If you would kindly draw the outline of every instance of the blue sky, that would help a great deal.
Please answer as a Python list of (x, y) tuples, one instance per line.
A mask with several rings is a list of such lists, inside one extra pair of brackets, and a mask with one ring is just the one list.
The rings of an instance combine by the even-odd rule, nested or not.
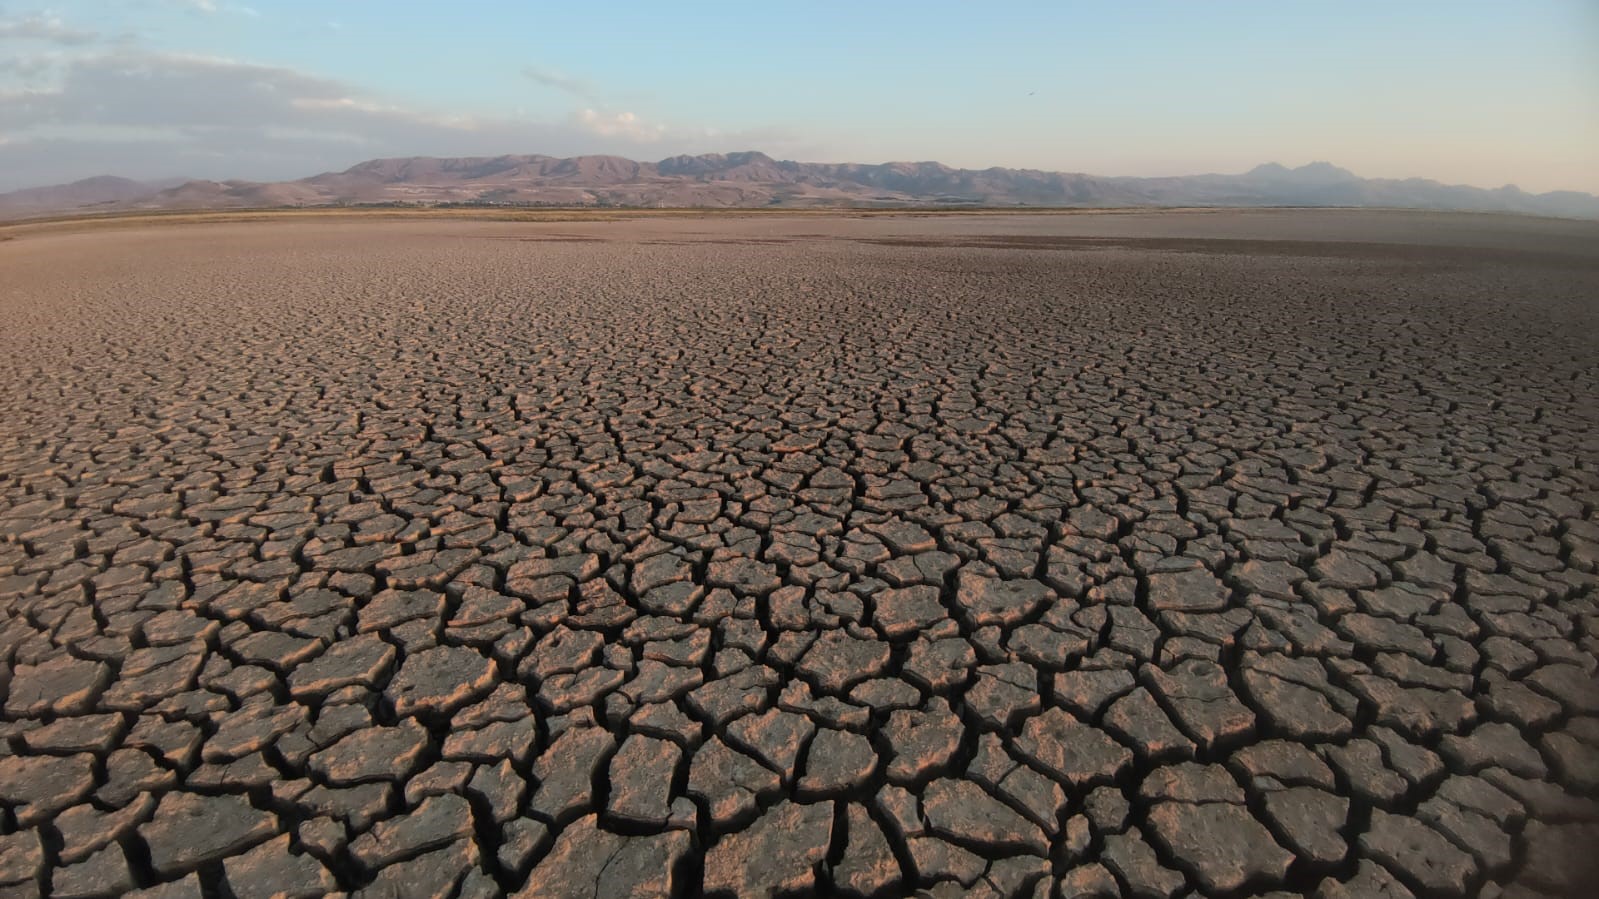
[(607, 3), (595, 10), (577, 3), (212, 0), (0, 0), (0, 190), (110, 172), (137, 177), (300, 177), (377, 156), (611, 152), (646, 160), (679, 153), (753, 149), (806, 161), (931, 159), (973, 168), (997, 165), (1122, 175), (1241, 171), (1268, 160), (1293, 165), (1324, 158), (1365, 175), (1599, 192), (1599, 1), (1414, 2), (878, 3)]

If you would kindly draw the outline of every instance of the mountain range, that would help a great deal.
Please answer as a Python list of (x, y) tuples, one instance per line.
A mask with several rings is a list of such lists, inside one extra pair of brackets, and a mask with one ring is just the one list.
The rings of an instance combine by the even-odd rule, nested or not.
[(1380, 207), (1517, 213), (1577, 218), (1599, 218), (1599, 196), (1571, 191), (1531, 194), (1511, 185), (1491, 190), (1424, 179), (1367, 179), (1322, 161), (1291, 169), (1271, 162), (1244, 173), (1157, 177), (1110, 177), (1021, 169), (957, 169), (934, 162), (808, 163), (775, 160), (762, 152), (749, 151), (725, 154), (682, 155), (650, 163), (597, 155), (562, 158), (541, 155), (453, 158), (416, 157), (369, 160), (342, 171), (282, 182), (183, 180), (144, 182), (109, 176), (0, 194), (0, 219), (143, 210), (193, 210), (354, 205), (440, 205), (662, 207), (917, 207), (940, 206), (1043, 207)]

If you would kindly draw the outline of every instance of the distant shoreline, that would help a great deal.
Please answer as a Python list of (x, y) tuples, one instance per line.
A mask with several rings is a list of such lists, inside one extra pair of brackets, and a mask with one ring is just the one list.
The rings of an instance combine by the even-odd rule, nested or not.
[(215, 224), (313, 221), (408, 221), (433, 219), (517, 223), (599, 222), (665, 218), (814, 217), (925, 217), (1263, 213), (1304, 211), (1409, 214), (1471, 218), (1494, 217), (1579, 223), (1594, 220), (1498, 211), (1441, 210), (1399, 207), (1341, 206), (1147, 206), (1126, 207), (958, 206), (857, 207), (853, 206), (761, 207), (681, 207), (675, 208), (574, 206), (570, 207), (402, 206), (375, 204), (179, 210), (144, 210), (66, 214), (0, 220), (0, 242), (24, 233), (43, 233), (162, 224)]

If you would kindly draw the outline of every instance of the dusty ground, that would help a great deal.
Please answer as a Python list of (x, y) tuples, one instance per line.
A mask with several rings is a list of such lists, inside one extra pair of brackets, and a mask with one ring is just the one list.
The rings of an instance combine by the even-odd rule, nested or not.
[(1599, 841), (1599, 521), (1599, 227), (1549, 221), (1373, 213), (1254, 212), (1050, 217), (689, 219), (519, 225), (452, 221), (198, 225), (19, 236), (0, 247), (0, 893), (91, 896), (162, 884), (161, 896), (367, 889), (379, 894), (576, 896), (804, 892), (964, 895), (1555, 895), (1591, 887), (1581, 867)]

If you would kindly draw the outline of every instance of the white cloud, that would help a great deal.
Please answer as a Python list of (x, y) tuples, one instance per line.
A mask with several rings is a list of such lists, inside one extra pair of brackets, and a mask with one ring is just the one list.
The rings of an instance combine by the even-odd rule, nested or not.
[(665, 125), (649, 124), (639, 119), (634, 113), (625, 111), (612, 114), (602, 113), (588, 107), (575, 112), (573, 117), (578, 126), (592, 133), (603, 136), (619, 136), (643, 142), (652, 142), (659, 141), (669, 133)]
[(343, 82), (292, 69), (208, 56), (169, 54), (113, 45), (105, 49), (62, 56), (49, 70), (24, 86), (0, 84), (0, 119), (11, 142), (0, 149), (0, 191), (110, 173), (139, 178), (177, 176), (266, 180), (297, 178), (382, 156), (468, 156), (532, 153), (567, 155), (610, 153), (638, 159), (757, 145), (777, 153), (794, 144), (789, 136), (775, 133), (721, 134), (646, 122), (634, 113), (581, 109), (565, 121), (543, 122), (508, 116), (465, 117), (405, 106)]
[(69, 27), (59, 18), (35, 15), (18, 19), (0, 20), (0, 40), (27, 40), (47, 42), (63, 45), (81, 45), (95, 42), (100, 37), (96, 32)]
[(31, 79), (54, 71), (64, 62), (64, 58), (60, 53), (20, 54), (0, 57), (0, 73), (10, 74), (25, 79)]
[(229, 3), (220, 3), (215, 0), (169, 0), (175, 4), (196, 13), (207, 15), (214, 15), (220, 13), (228, 13), (256, 17), (262, 15), (255, 8), (239, 4)]

